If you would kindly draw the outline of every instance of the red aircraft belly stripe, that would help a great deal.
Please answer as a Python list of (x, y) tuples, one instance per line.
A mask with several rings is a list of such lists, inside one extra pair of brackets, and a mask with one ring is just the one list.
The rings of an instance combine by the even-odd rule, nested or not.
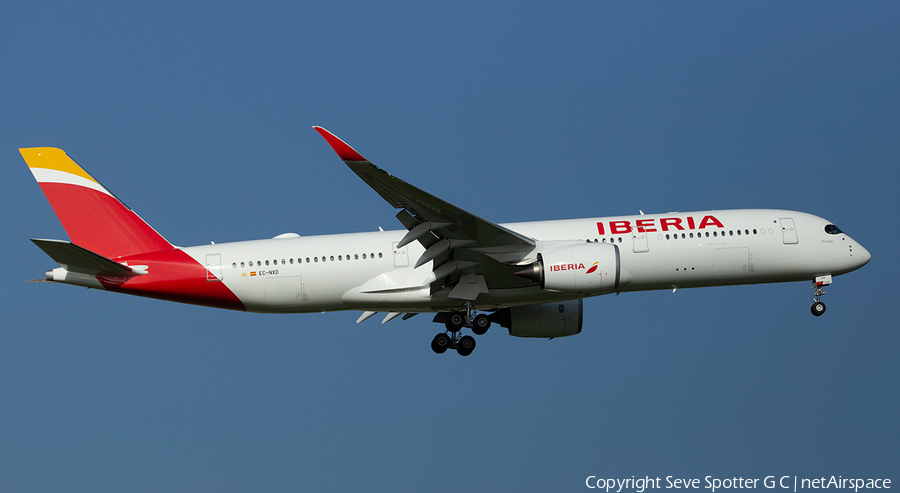
[(170, 250), (138, 254), (116, 260), (120, 262), (126, 262), (130, 265), (146, 265), (148, 274), (129, 278), (123, 282), (123, 279), (98, 278), (107, 290), (171, 301), (244, 311), (246, 308), (239, 298), (221, 281), (207, 281), (208, 270), (182, 250), (172, 249)]
[(71, 240), (75, 244), (106, 257), (115, 257), (138, 253), (173, 249), (172, 245), (161, 236), (139, 217), (114, 197), (92, 189), (77, 185), (61, 183), (48, 182), (39, 184)]

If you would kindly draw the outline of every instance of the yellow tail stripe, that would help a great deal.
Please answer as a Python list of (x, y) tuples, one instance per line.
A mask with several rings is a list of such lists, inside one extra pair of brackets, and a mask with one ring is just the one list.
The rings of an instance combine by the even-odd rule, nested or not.
[(75, 162), (61, 149), (50, 147), (39, 147), (37, 148), (23, 148), (19, 149), (29, 168), (39, 168), (55, 170), (72, 174), (85, 178), (95, 183), (100, 184), (93, 177), (84, 170)]

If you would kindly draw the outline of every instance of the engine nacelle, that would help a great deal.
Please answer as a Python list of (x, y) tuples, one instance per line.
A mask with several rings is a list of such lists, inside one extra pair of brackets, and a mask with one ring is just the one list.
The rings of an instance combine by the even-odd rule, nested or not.
[(618, 246), (613, 244), (601, 243), (581, 243), (553, 249), (538, 254), (538, 261), (516, 274), (539, 282), (542, 289), (549, 291), (570, 294), (594, 295), (616, 291), (619, 285), (621, 271)]
[(510, 335), (520, 337), (553, 338), (574, 335), (581, 332), (583, 320), (583, 306), (582, 299), (516, 307), (502, 309), (491, 316), (492, 320), (509, 330)]

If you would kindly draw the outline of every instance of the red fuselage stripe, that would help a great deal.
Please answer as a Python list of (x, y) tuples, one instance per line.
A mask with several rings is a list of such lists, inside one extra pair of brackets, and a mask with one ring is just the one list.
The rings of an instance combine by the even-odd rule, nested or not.
[(208, 281), (213, 277), (204, 266), (199, 263), (182, 250), (172, 249), (169, 250), (132, 255), (116, 260), (133, 265), (146, 265), (148, 274), (132, 277), (124, 281), (120, 278), (112, 279), (98, 278), (107, 290), (171, 301), (244, 311), (245, 307), (239, 298), (221, 281)]

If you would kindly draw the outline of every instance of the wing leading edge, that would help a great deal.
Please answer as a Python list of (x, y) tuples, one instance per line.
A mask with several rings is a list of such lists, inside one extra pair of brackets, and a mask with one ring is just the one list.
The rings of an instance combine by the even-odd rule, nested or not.
[(457, 281), (449, 297), (473, 301), (479, 294), (488, 292), (488, 286), (504, 286), (519, 283), (512, 270), (499, 265), (518, 262), (534, 249), (535, 240), (464, 210), (399, 179), (373, 164), (338, 137), (321, 127), (314, 127), (325, 139), (347, 166), (392, 206), (401, 210), (396, 217), (409, 231), (397, 246), (401, 247), (418, 240), (426, 250), (416, 263), (416, 268), (433, 260), (432, 292)]

